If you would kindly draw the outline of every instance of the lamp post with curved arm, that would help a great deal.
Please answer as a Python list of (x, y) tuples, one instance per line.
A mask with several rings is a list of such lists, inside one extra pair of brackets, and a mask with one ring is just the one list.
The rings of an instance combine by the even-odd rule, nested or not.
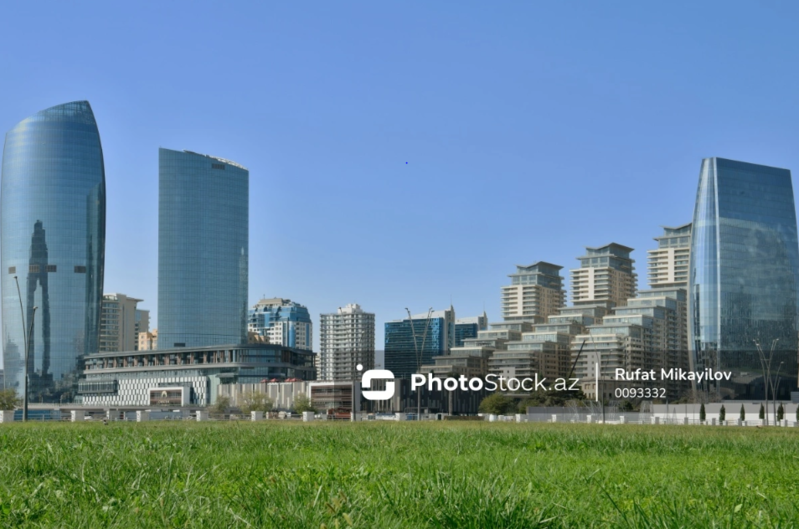
[(29, 372), (28, 368), (29, 356), (29, 347), (32, 332), (35, 313), (38, 307), (33, 307), (32, 316), (29, 329), (25, 324), (25, 317), (18, 280), (18, 276), (15, 275), (14, 278), (18, 294), (23, 332), (24, 350), (24, 378), (23, 401), (23, 406), (22, 421), (26, 423), (28, 416), (28, 405), (29, 397), (28, 393), (29, 387)]
[[(410, 311), (406, 306), (406, 312), (407, 312), (414, 342), (417, 364), (417, 374), (421, 369), (421, 362), (425, 344), (428, 329), (433, 311), (432, 307), (429, 308), (425, 324), (421, 349), (421, 353), (420, 353), (416, 337), (412, 316)], [(421, 420), (421, 389), (417, 393), (417, 420)]]

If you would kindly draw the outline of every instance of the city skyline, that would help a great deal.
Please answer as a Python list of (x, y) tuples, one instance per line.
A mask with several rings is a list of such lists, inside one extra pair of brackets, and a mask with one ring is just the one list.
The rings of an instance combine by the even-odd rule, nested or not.
[[(706, 6), (692, 6), (692, 16), (655, 8), (594, 6), (577, 13), (567, 6), (501, 7), (490, 14), (464, 6), (456, 12), (438, 6), (369, 7), (364, 14), (345, 6), (304, 13), (285, 7), (228, 10), (219, 20), (209, 8), (162, 7), (157, 18), (149, 7), (125, 15), (113, 7), (99, 6), (88, 15), (96, 18), (98, 35), (75, 35), (60, 46), (34, 45), (2, 59), (5, 71), (17, 81), (1, 87), (0, 130), (6, 131), (37, 110), (72, 100), (89, 99), (101, 125), (109, 191), (105, 292), (123, 292), (143, 300), (157, 328), (157, 147), (184, 147), (241, 162), (251, 170), (249, 307), (261, 297), (288, 297), (308, 306), (314, 319), (352, 302), (377, 315), (377, 346), (384, 342), (382, 322), (404, 317), (404, 306), (418, 312), (452, 303), (461, 315), (488, 314), (491, 321), (500, 321), (500, 293), (515, 265), (546, 261), (572, 270), (586, 246), (597, 247), (613, 241), (633, 248), (641, 288), (646, 252), (654, 248), (662, 227), (691, 222), (698, 166), (703, 158), (716, 156), (796, 170), (799, 165), (796, 136), (797, 111), (787, 104), (796, 75), (780, 65), (794, 63), (797, 51), (783, 8), (728, 9), (723, 13)], [(0, 36), (7, 48), (19, 41), (54, 42), (79, 18), (64, 5), (42, 20), (31, 6), (7, 6), (21, 22)], [(208, 85), (198, 86), (192, 73), (205, 66), (240, 72), (242, 82), (231, 84), (212, 74)], [(141, 43), (135, 53), (125, 47), (143, 24), (172, 38)], [(197, 27), (222, 33), (218, 48), (208, 48)], [(709, 29), (700, 22), (712, 14), (723, 22)], [(419, 232), (438, 230), (443, 235), (420, 241)], [(490, 246), (481, 256), (468, 258), (479, 244)], [(571, 295), (570, 276), (564, 273), (564, 286)], [(160, 61), (160, 57), (181, 56), (181, 61)], [(752, 30), (759, 39), (739, 39)], [(188, 45), (203, 53), (183, 54)], [(486, 49), (476, 35), (493, 43)], [(461, 24), (447, 24), (453, 14)], [(107, 44), (96, 50), (97, 37)]]

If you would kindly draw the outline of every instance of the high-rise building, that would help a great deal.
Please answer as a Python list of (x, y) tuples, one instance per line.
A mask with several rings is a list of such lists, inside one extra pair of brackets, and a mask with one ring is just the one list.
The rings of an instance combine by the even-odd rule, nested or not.
[(138, 350), (139, 339), (138, 338), (140, 333), (144, 333), (149, 332), (150, 311), (143, 309), (136, 309), (135, 316), (135, 322), (134, 327), (135, 331), (134, 350)]
[(248, 322), (248, 331), (257, 335), (267, 338), (268, 343), (286, 346), (304, 350), (313, 350), (313, 325), (309, 311), (305, 306), (287, 299), (279, 298), (260, 299), (260, 301), (249, 311)]
[(540, 317), (542, 322), (549, 315), (556, 314), (559, 309), (565, 305), (565, 291), (563, 287), (563, 279), (560, 275), (561, 266), (541, 261), (527, 266), (517, 265), (517, 272), (509, 275), (511, 279), (511, 285), (502, 286), (502, 316), (504, 321), (534, 321), (536, 317)]
[(651, 288), (688, 288), (688, 270), (690, 257), (691, 235), (691, 222), (678, 227), (663, 227), (664, 231), (663, 235), (654, 239), (658, 242), (658, 249), (648, 250), (648, 263), (649, 283)]
[(453, 307), (444, 310), (431, 312), (428, 318), (428, 313), (415, 315), (408, 319), (396, 320), (385, 323), (385, 337), (384, 356), (385, 368), (390, 371), (398, 378), (409, 378), (414, 373), (420, 372), (421, 366), (432, 364), (434, 356), (447, 355), (455, 345), (455, 311)]
[(710, 368), (733, 372), (732, 379), (714, 388), (724, 397), (759, 398), (763, 397), (768, 371), (775, 382), (776, 371), (780, 372), (779, 398), (788, 398), (789, 388), (797, 388), (797, 288), (799, 276), (799, 245), (797, 241), (797, 225), (791, 174), (788, 170), (717, 158), (709, 158), (702, 161), (694, 215), (690, 261), (689, 302), (690, 340), (697, 368)]
[(6, 134), (2, 164), (2, 182), (0, 192), (0, 232), (2, 284), (2, 334), (6, 384), (22, 394), (26, 332), (33, 325), (29, 348), (28, 364), (30, 400), (34, 402), (56, 402), (73, 399), (80, 371), (79, 358), (98, 351), (99, 331), (104, 269), (106, 193), (103, 156), (99, 133), (93, 112), (88, 102), (78, 101), (46, 109), (22, 121)]
[(248, 222), (249, 172), (243, 166), (225, 159), (184, 151), (177, 151), (160, 148), (159, 153), (159, 286), (158, 290), (159, 346), (163, 348), (186, 347), (247, 343), (248, 241)]
[(100, 352), (113, 352), (132, 351), (138, 349), (138, 337), (137, 304), (143, 300), (129, 297), (123, 294), (113, 293), (103, 295), (100, 329)]
[(571, 270), (571, 285), (573, 302), (575, 306), (584, 305), (593, 305), (599, 302), (610, 302), (614, 307), (626, 304), (627, 299), (635, 297), (637, 286), (637, 276), (634, 271), (634, 260), (629, 257), (633, 249), (616, 243), (611, 243), (602, 247), (594, 248), (586, 247), (586, 255), (577, 258), (582, 263), (580, 268)]
[[(359, 380), (362, 371), (374, 368), (375, 360), (375, 314), (364, 312), (358, 304), (349, 304), (343, 307), (339, 307), (336, 313), (320, 314), (320, 353), (318, 357), (317, 375), (319, 380), (336, 381)], [(356, 369), (359, 364), (363, 367), (361, 373)]]
[(455, 347), (460, 347), (464, 344), (464, 340), (477, 337), (479, 331), (486, 330), (488, 327), (488, 319), (485, 311), (482, 315), (478, 316), (463, 318), (459, 318), (455, 320)]

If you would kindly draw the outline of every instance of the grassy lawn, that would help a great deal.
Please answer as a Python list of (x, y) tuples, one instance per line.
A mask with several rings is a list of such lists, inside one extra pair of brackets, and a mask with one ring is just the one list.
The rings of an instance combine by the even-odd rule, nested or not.
[(416, 527), (799, 527), (799, 429), (667, 426), (463, 423), (307, 423), (266, 422), (255, 423), (152, 423), (0, 425), (0, 527), (279, 527), (283, 528)]

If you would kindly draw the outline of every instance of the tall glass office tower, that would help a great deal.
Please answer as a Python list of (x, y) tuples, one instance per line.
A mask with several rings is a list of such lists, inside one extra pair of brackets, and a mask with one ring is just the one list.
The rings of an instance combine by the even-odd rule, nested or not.
[(690, 337), (695, 365), (699, 370), (708, 367), (733, 372), (732, 380), (718, 387), (722, 397), (739, 398), (762, 398), (767, 380), (763, 372), (770, 372), (774, 384), (778, 372), (781, 379), (777, 397), (788, 398), (789, 388), (797, 388), (797, 290), (799, 274), (799, 245), (797, 241), (797, 225), (790, 170), (709, 157), (702, 164), (693, 221), (693, 234), (690, 259), (689, 303)]
[(247, 343), (248, 236), (249, 173), (247, 169), (231, 161), (187, 151), (177, 151), (160, 148), (159, 153), (159, 237), (158, 348), (191, 347), (225, 344)]
[(80, 357), (98, 351), (100, 310), (103, 288), (105, 238), (105, 180), (103, 154), (97, 125), (90, 105), (84, 100), (46, 109), (22, 121), (5, 135), (0, 192), (0, 236), (3, 344), (6, 384), (21, 396), (24, 382), (24, 358), (27, 330), (33, 325), (29, 346), (28, 369), (31, 402), (55, 402), (72, 400), (80, 371)]

